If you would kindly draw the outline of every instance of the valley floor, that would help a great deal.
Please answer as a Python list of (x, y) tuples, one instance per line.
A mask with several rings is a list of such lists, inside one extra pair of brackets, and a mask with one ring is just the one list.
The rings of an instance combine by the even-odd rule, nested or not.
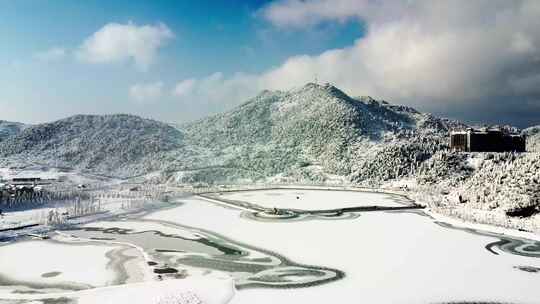
[[(539, 296), (531, 284), (535, 284), (540, 267), (540, 245), (538, 235), (488, 226), (474, 225), (440, 215), (432, 209), (418, 212), (391, 212), (351, 213), (279, 220), (250, 217), (251, 212), (216, 204), (192, 195), (184, 195), (157, 209), (133, 209), (131, 213), (117, 214), (106, 221), (88, 221), (82, 225), (69, 226), (77, 230), (65, 232), (78, 235), (75, 239), (56, 236), (50, 241), (35, 241), (9, 242), (0, 247), (0, 278), (5, 282), (13, 282), (0, 289), (0, 303), (87, 303), (145, 303), (174, 304), (266, 303), (330, 302), (336, 297), (382, 303), (419, 302), (441, 303), (453, 300), (492, 301), (531, 303)], [(258, 204), (267, 208), (273, 207), (303, 209), (373, 204), (394, 206), (410, 203), (402, 194), (406, 191), (388, 190), (384, 193), (362, 192), (355, 188), (317, 187), (286, 187), (279, 189), (219, 192), (214, 194), (230, 199)], [(276, 278), (291, 280), (288, 284), (302, 286), (302, 280), (318, 280), (320, 269), (344, 271), (345, 276), (331, 282), (306, 288), (266, 289), (241, 287), (251, 281), (277, 283)], [(236, 266), (230, 269), (231, 258), (214, 260), (217, 253), (201, 244), (247, 250), (252, 260), (238, 260)], [(119, 241), (119, 235), (134, 235), (159, 232), (158, 236), (181, 239), (180, 248), (171, 248), (171, 243), (148, 243), (145, 238)], [(174, 275), (163, 274), (164, 281), (156, 281), (159, 277), (147, 270), (162, 267), (181, 270), (183, 278), (174, 279)], [(45, 262), (32, 258), (39, 246), (40, 255), (55, 257)], [(510, 291), (504, 288), (511, 281), (520, 288)], [(428, 287), (424, 293), (413, 292), (419, 286)], [(92, 265), (92, 273), (76, 269)], [(204, 259), (202, 264), (193, 264), (197, 255)], [(69, 252), (85, 248), (84, 255)], [(280, 263), (291, 263), (295, 266), (279, 267)], [(381, 293), (381, 286), (394, 292)], [(62, 289), (87, 289), (82, 291), (67, 291)], [(32, 292), (38, 286), (43, 294)], [(88, 229), (88, 235), (77, 229)], [(172, 188), (176, 193), (180, 193), (181, 188)], [(150, 261), (159, 265), (148, 267)], [(157, 255), (152, 248), (161, 249)], [(211, 241), (199, 241), (209, 237)]]
[[(3, 211), (0, 223), (0, 303), (12, 304), (31, 303), (113, 303), (206, 304), (270, 302), (292, 303), (305, 302), (331, 302), (335, 297), (357, 299), (359, 285), (363, 291), (361, 297), (372, 302), (399, 303), (405, 299), (436, 303), (451, 300), (502, 300), (509, 302), (519, 299), (524, 303), (533, 303), (538, 294), (527, 286), (536, 282), (540, 269), (540, 216), (510, 217), (500, 208), (489, 209), (473, 208), (482, 202), (462, 203), (450, 199), (454, 193), (445, 193), (440, 186), (420, 186), (413, 180), (401, 180), (385, 184), (378, 188), (365, 188), (353, 186), (256, 184), (198, 187), (126, 180), (67, 172), (38, 166), (24, 170), (5, 169), (1, 172), (8, 177), (31, 175), (58, 181), (49, 190), (66, 193), (84, 183), (85, 189), (73, 190), (74, 197), (83, 195), (86, 200), (50, 200), (45, 203), (25, 205), (23, 201)], [(426, 205), (427, 209), (368, 212), (358, 212), (355, 207), (401, 208), (415, 203)], [(509, 280), (520, 283), (525, 289), (503, 294)], [(432, 287), (431, 291), (421, 295), (409, 293), (419, 285)], [(233, 253), (232, 257), (207, 259), (222, 251)], [(283, 216), (272, 216), (272, 210), (293, 210)], [(395, 294), (380, 295), (382, 285), (394, 290)], [(66, 237), (54, 232), (64, 230), (79, 237)], [(51, 220), (51, 211), (56, 216), (69, 213), (69, 217)], [(171, 248), (168, 242), (180, 240), (178, 247)], [(472, 270), (460, 264), (478, 263)], [(461, 293), (464, 284), (470, 284), (466, 293)], [(196, 195), (205, 192), (205, 199)], [(238, 259), (235, 255), (249, 258)]]

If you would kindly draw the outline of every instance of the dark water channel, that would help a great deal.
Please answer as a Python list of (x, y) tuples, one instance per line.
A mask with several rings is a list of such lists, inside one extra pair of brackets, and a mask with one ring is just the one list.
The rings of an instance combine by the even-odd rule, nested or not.
[[(118, 228), (103, 228), (97, 226), (63, 231), (77, 237), (106, 242), (110, 241), (128, 243), (143, 249), (152, 260), (148, 262), (148, 266), (152, 268), (156, 276), (182, 277), (188, 275), (190, 268), (195, 268), (204, 272), (219, 271), (228, 273), (235, 278), (237, 288), (257, 287), (276, 288), (295, 288), (319, 285), (337, 280), (345, 276), (342, 271), (319, 266), (304, 265), (296, 263), (276, 253), (231, 240), (212, 232), (196, 230), (196, 238), (185, 237), (183, 231), (195, 232), (191, 228), (175, 225), (173, 226), (179, 230), (179, 234), (167, 234), (156, 230), (140, 231)], [(169, 231), (172, 223), (161, 223), (166, 225)], [(135, 228), (138, 221), (133, 221)], [(140, 221), (143, 228), (145, 221)], [(151, 221), (156, 224), (160, 221)]]

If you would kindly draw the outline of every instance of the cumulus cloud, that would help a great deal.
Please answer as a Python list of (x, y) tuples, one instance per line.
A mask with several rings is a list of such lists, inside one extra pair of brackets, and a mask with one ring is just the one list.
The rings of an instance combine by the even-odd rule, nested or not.
[[(221, 99), (224, 103), (237, 97), (246, 97), (259, 89), (288, 89), (312, 81), (316, 74), (322, 82), (331, 82), (352, 95), (370, 95), (397, 103), (409, 104), (424, 110), (469, 120), (481, 120), (511, 122), (523, 125), (540, 122), (531, 110), (540, 108), (540, 94), (537, 88), (540, 81), (540, 1), (479, 0), (475, 1), (418, 1), (408, 2), (356, 0), (315, 0), (311, 1), (285, 0), (271, 3), (260, 11), (259, 15), (276, 27), (306, 30), (321, 22), (343, 22), (349, 20), (358, 20), (367, 24), (367, 32), (348, 47), (330, 50), (314, 56), (303, 55), (291, 57), (280, 65), (259, 74), (248, 75), (240, 74), (225, 77), (220, 74), (197, 80), (190, 84), (193, 88), (182, 96), (208, 94), (207, 100)], [(219, 98), (215, 97), (216, 92), (224, 94)], [(196, 88), (206, 87), (206, 92)]]
[(195, 79), (191, 78), (178, 82), (180, 83), (177, 83), (172, 93), (174, 95), (172, 96), (180, 97), (189, 95), (193, 90), (197, 82)]
[(67, 52), (64, 48), (59, 47), (55, 47), (50, 49), (43, 51), (35, 53), (34, 56), (37, 59), (41, 61), (47, 62), (56, 61), (62, 59), (66, 56)]
[(173, 38), (174, 34), (165, 24), (161, 23), (154, 25), (143, 25), (139, 26), (131, 22), (126, 24), (112, 23), (107, 24), (87, 38), (78, 49), (77, 57), (85, 62), (94, 63), (105, 63), (127, 61), (132, 60), (139, 67), (146, 70), (153, 62), (156, 56), (157, 51)]
[(266, 19), (279, 27), (285, 27), (302, 28), (314, 26), (323, 21), (330, 20), (335, 20), (340, 22), (344, 22), (354, 18), (371, 19), (391, 19), (397, 12), (402, 11), (404, 4), (397, 1), (380, 1), (358, 0), (313, 0), (309, 1), (297, 0), (284, 0), (280, 1), (274, 1), (262, 9), (259, 13)]
[(172, 95), (175, 97), (176, 101), (185, 106), (185, 113), (186, 117), (201, 117), (205, 116), (209, 113), (216, 113), (224, 111), (243, 102), (248, 98), (252, 97), (264, 88), (259, 75), (254, 75), (239, 73), (226, 77), (222, 72), (217, 72), (208, 76), (200, 78), (191, 78), (178, 82), (172, 91)]
[(163, 94), (163, 83), (159, 81), (160, 82), (148, 83), (141, 83), (132, 85), (129, 89), (129, 95), (131, 99), (139, 103), (145, 104), (157, 101)]

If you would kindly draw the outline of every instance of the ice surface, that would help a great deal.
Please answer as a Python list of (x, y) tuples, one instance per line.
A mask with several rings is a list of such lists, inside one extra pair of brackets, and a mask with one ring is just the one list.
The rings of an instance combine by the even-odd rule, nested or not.
[(80, 226), (83, 227), (94, 227), (98, 226), (101, 228), (113, 228), (126, 229), (130, 230), (130, 233), (138, 233), (146, 231), (158, 231), (165, 234), (169, 234), (187, 239), (191, 239), (193, 240), (201, 238), (201, 235), (190, 231), (186, 229), (179, 229), (176, 227), (167, 226), (167, 225), (159, 223), (148, 222), (126, 221), (100, 221), (98, 224), (94, 223), (90, 223)]
[(240, 211), (222, 207), (200, 199), (184, 199), (185, 204), (178, 208), (160, 211), (147, 216), (147, 218), (171, 221), (214, 231), (227, 237), (282, 254), (291, 259), (300, 263), (330, 267), (345, 271), (345, 279), (336, 282), (311, 288), (288, 290), (261, 289), (241, 290), (234, 299), (232, 303), (332, 303), (336, 302), (373, 303), (431, 303), (457, 301), (489, 301), (535, 303), (540, 297), (540, 292), (535, 287), (540, 279), (537, 274), (521, 271), (513, 267), (519, 265), (540, 266), (540, 258), (512, 254), (496, 248), (491, 252), (484, 247), (500, 240), (495, 237), (479, 235), (459, 230), (445, 228), (435, 223), (431, 218), (414, 213), (365, 213), (355, 220), (282, 222), (259, 222), (239, 217)]
[(226, 192), (218, 196), (225, 199), (249, 202), (268, 208), (296, 209), (309, 210), (321, 210), (365, 206), (402, 206), (409, 202), (406, 198), (396, 195), (371, 192), (349, 191), (313, 190), (299, 189), (280, 189), (276, 190), (245, 191), (233, 192)]
[[(0, 298), (29, 300), (47, 297), (77, 298), (80, 303), (167, 303), (180, 299), (179, 303), (239, 303), (426, 303), (471, 302), (536, 303), (540, 293), (536, 287), (540, 279), (538, 273), (521, 270), (540, 268), (540, 243), (523, 239), (477, 231), (453, 228), (425, 214), (417, 212), (377, 212), (363, 213), (357, 218), (333, 220), (281, 221), (263, 222), (240, 216), (243, 211), (219, 205), (196, 197), (179, 198), (183, 204), (175, 208), (163, 209), (146, 215), (142, 219), (165, 221), (215, 232), (233, 241), (267, 250), (283, 256), (297, 263), (338, 269), (345, 272), (344, 279), (321, 285), (304, 288), (271, 289), (257, 288), (239, 290), (231, 301), (234, 291), (231, 278), (223, 272), (192, 272), (193, 276), (183, 280), (170, 280), (101, 288), (71, 293), (59, 293), (44, 295), (2, 292)], [(116, 246), (63, 245), (51, 242), (34, 241), (17, 243), (0, 247), (0, 277), (39, 284), (63, 276), (62, 281), (98, 286), (105, 286), (115, 279), (115, 272), (103, 266), (108, 263), (104, 255)], [(289, 189), (278, 195), (264, 195), (273, 191), (250, 191), (236, 193), (260, 201), (285, 198), (285, 204), (294, 203), (296, 199), (287, 198), (291, 193), (309, 192), (315, 201), (324, 202), (326, 197), (345, 202), (365, 199), (364, 193)], [(119, 227), (138, 231), (157, 230), (178, 235), (197, 237), (197, 230), (191, 231), (162, 223), (139, 221), (135, 220), (113, 221), (92, 224), (88, 226)], [(382, 201), (388, 197), (379, 194)]]
[(76, 299), (78, 304), (173, 304), (223, 304), (228, 303), (233, 296), (235, 291), (231, 280), (227, 277), (208, 276), (204, 277), (189, 278), (180, 280), (170, 280), (158, 282), (147, 282), (100, 288), (77, 292), (65, 293), (60, 293), (48, 295), (30, 294), (10, 294), (4, 297), (4, 299), (20, 300), (25, 300), (25, 303), (43, 303), (40, 299), (48, 299), (47, 303), (63, 303), (67, 299)]
[(109, 304), (117, 304), (121, 303), (134, 304), (221, 304), (228, 303), (234, 294), (234, 288), (230, 278), (224, 277), (195, 277), (181, 280), (169, 280), (161, 282), (153, 282), (133, 284), (101, 291), (89, 292), (80, 297), (78, 304), (94, 304), (98, 303)]
[(0, 247), (0, 275), (4, 280), (16, 285), (30, 285), (42, 288), (63, 289), (81, 289), (119, 284), (118, 269), (110, 266), (112, 257), (110, 255), (115, 250), (123, 249), (117, 245), (79, 244), (67, 244), (54, 241), (25, 241)]

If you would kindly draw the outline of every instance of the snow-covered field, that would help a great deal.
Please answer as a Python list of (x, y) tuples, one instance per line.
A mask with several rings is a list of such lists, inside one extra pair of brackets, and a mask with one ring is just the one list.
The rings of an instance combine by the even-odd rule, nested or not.
[(220, 198), (237, 201), (243, 201), (256, 204), (266, 208), (294, 209), (309, 210), (322, 210), (376, 205), (381, 206), (399, 207), (411, 202), (405, 198), (397, 195), (385, 194), (370, 192), (331, 190), (299, 189), (274, 189), (272, 190), (225, 192), (217, 196)]
[[(136, 242), (152, 242), (151, 233), (159, 232), (171, 240), (153, 248), (167, 249), (185, 244), (185, 251), (165, 252), (171, 267), (181, 268), (183, 261), (203, 261), (203, 263), (186, 265), (187, 278), (178, 280), (173, 279), (157, 282), (142, 276), (145, 282), (66, 293), (41, 294), (2, 293), (0, 299), (34, 300), (65, 297), (83, 303), (207, 303), (334, 303), (437, 303), (462, 302), (538, 303), (540, 292), (536, 287), (540, 281), (540, 242), (526, 239), (524, 234), (514, 237), (451, 226), (420, 212), (368, 212), (349, 218), (301, 221), (256, 221), (241, 215), (246, 211), (224, 206), (193, 196), (178, 199), (178, 207), (163, 209), (125, 220), (89, 223), (86, 228), (108, 230), (109, 237), (124, 241), (130, 238), (118, 234), (141, 236)], [(0, 280), (12, 274), (21, 281), (39, 284), (63, 275), (62, 282), (70, 281), (95, 286), (107, 286), (118, 276), (118, 269), (107, 268), (106, 253), (122, 244), (104, 238), (89, 244), (82, 239), (80, 244), (68, 245), (42, 241), (22, 242), (0, 247)], [(250, 191), (224, 194), (227, 198), (261, 204), (280, 203), (279, 208), (307, 208), (324, 209), (354, 206), (398, 203), (392, 195), (374, 193), (287, 189), (281, 190)], [(285, 272), (283, 279), (291, 278), (291, 284), (283, 284), (278, 288), (262, 288), (253, 285), (234, 291), (231, 279), (240, 286), (249, 276), (269, 280), (281, 277), (272, 267), (280, 266), (279, 260), (318, 275), (316, 269), (338, 270), (344, 272), (344, 277), (313, 286), (292, 284), (297, 277)], [(223, 251), (222, 256), (206, 249), (202, 245)], [(150, 251), (153, 246), (141, 246), (138, 251)], [(37, 253), (52, 259), (32, 259)], [(204, 250), (196, 252), (191, 241)], [(18, 268), (17, 263), (27, 260), (31, 261)], [(226, 253), (231, 248), (240, 252)], [(95, 273), (85, 274), (90, 267)], [(305, 199), (301, 207), (295, 205)]]
[(211, 232), (162, 221), (120, 220), (86, 224), (82, 230), (67, 230), (62, 232), (83, 239), (93, 239), (97, 241), (112, 244), (128, 244), (140, 250), (144, 255), (155, 277), (170, 278), (197, 276), (213, 274), (226, 274), (235, 279), (237, 288), (256, 287), (287, 287), (312, 286), (339, 279), (342, 273), (332, 269), (325, 269), (315, 266), (297, 264), (277, 254), (230, 240), (218, 234)]
[(56, 303), (98, 304), (120, 304), (124, 303), (133, 304), (223, 304), (228, 303), (235, 293), (234, 286), (230, 278), (226, 277), (215, 277), (196, 277), (179, 280), (171, 280), (156, 282), (149, 282), (137, 283), (93, 289), (76, 292), (49, 294), (45, 295), (41, 294), (9, 294), (0, 299), (0, 303), (28, 303), (33, 304)]
[(170, 280), (159, 282), (149, 282), (132, 284), (120, 287), (109, 288), (101, 290), (82, 292), (78, 297), (78, 304), (118, 304), (122, 303), (133, 304), (223, 304), (228, 303), (234, 294), (234, 286), (230, 278), (226, 277), (215, 277), (196, 277), (179, 280)]
[(2, 291), (24, 290), (29, 287), (33, 290), (45, 291), (49, 292), (54, 291), (77, 290), (121, 284), (126, 282), (128, 278), (125, 263), (131, 259), (140, 259), (140, 255), (136, 252), (129, 252), (130, 247), (114, 245), (82, 244), (73, 244), (54, 241), (26, 241), (0, 247), (0, 275), (4, 284)]
[(60, 206), (51, 206), (35, 209), (24, 210), (5, 212), (4, 210), (4, 215), (0, 217), (0, 229), (7, 229), (7, 228), (38, 223), (44, 222), (49, 211), (54, 210), (58, 210), (62, 212), (66, 209), (64, 205), (64, 209)]
[(21, 168), (13, 167), (0, 167), (0, 177), (7, 180), (15, 178), (30, 178), (53, 179), (68, 182), (75, 184), (86, 184), (106, 181), (110, 184), (119, 182), (119, 180), (113, 178), (103, 177), (98, 175), (86, 174), (73, 170), (69, 170), (41, 165), (29, 165)]
[[(195, 198), (184, 200), (185, 204), (178, 208), (155, 212), (145, 218), (165, 220), (216, 231), (227, 237), (282, 254), (296, 262), (339, 269), (345, 272), (345, 279), (316, 287), (297, 289), (251, 289), (239, 291), (231, 303), (330, 303), (334, 302), (401, 303), (435, 303), (457, 301), (494, 301), (520, 303), (536, 303), (540, 297), (540, 292), (535, 287), (540, 281), (539, 274), (518, 269), (523, 266), (540, 268), (540, 251), (538, 243), (526, 243), (521, 245), (537, 257), (512, 254), (495, 246), (491, 252), (484, 247), (501, 240), (495, 237), (446, 228), (434, 223), (432, 218), (414, 213), (391, 213), (383, 212), (365, 213), (353, 220), (282, 222), (260, 222), (240, 218), (240, 211), (217, 206), (209, 202)], [(253, 192), (253, 198), (261, 192)]]
[[(12, 211), (5, 211), (3, 216), (0, 219), (0, 229), (6, 229), (14, 227), (32, 224), (43, 224), (46, 222), (47, 216), (50, 211), (55, 211), (59, 213), (69, 212), (73, 205), (73, 201), (62, 201), (60, 202), (53, 202), (41, 207), (33, 209)], [(125, 212), (129, 207), (129, 200), (121, 198), (107, 198), (105, 199), (100, 199), (99, 203), (102, 211), (112, 214)], [(146, 204), (150, 206), (150, 203)]]

